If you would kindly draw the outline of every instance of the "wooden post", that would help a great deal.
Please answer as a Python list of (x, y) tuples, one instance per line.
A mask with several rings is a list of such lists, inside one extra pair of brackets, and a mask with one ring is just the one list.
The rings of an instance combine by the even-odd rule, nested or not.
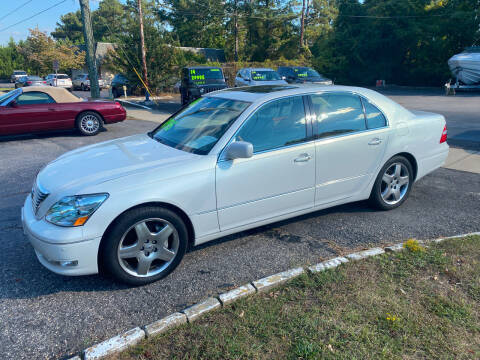
[(94, 41), (89, 4), (89, 0), (80, 0), (80, 5), (82, 17), (84, 34), (84, 38), (86, 47), (86, 62), (87, 64), (90, 82), (91, 96), (93, 98), (99, 98), (100, 94), (98, 80), (97, 68), (95, 54), (95, 41)]
[[(142, 0), (137, 0), (138, 6), (139, 19), (140, 29), (140, 39), (141, 47), (142, 59), (142, 63), (144, 80), (145, 86), (146, 84), (148, 88), (148, 77), (146, 59), (146, 53), (144, 35), (143, 17), (142, 8)], [(148, 101), (149, 97), (148, 89), (145, 89), (146, 93), (146, 98)]]
[(300, 41), (300, 48), (303, 48), (304, 44), (304, 26), (305, 8), (305, 0), (303, 0), (302, 10), (301, 17), (301, 24)]
[(234, 61), (237, 62), (238, 62), (238, 47), (239, 43), (238, 38), (238, 13), (237, 15), (238, 0), (234, 0), (234, 34), (235, 38), (234, 47)]

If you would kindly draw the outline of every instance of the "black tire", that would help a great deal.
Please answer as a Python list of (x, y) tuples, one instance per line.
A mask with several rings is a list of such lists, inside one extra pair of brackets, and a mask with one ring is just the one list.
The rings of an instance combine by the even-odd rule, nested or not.
[(113, 98), (118, 98), (119, 96), (118, 92), (116, 88), (112, 88), (112, 94)]
[[(174, 212), (166, 208), (148, 206), (130, 210), (121, 215), (114, 223), (108, 232), (104, 237), (101, 244), (99, 258), (102, 270), (109, 274), (118, 281), (136, 286), (143, 285), (154, 282), (170, 274), (180, 263), (186, 251), (188, 242), (188, 232), (186, 226), (180, 217)], [(161, 271), (151, 276), (145, 275), (142, 277), (134, 275), (128, 272), (120, 262), (118, 253), (122, 240), (131, 232), (134, 225), (146, 220), (155, 218), (163, 219), (169, 223), (175, 228), (178, 241), (178, 248), (173, 259), (165, 263), (166, 267), (162, 270), (162, 265), (157, 265)], [(135, 272), (133, 266), (131, 271)]]
[[(413, 183), (413, 169), (409, 160), (402, 156), (395, 156), (387, 161), (378, 174), (373, 187), (369, 200), (370, 204), (374, 207), (381, 210), (391, 210), (396, 208), (403, 204), (409, 196)], [(383, 181), (383, 177), (390, 168), (396, 164), (401, 165), (401, 172), (405, 178), (408, 174), (408, 183), (406, 188), (399, 184), (399, 179), (395, 180), (397, 184), (393, 183), (389, 186), (395, 187), (395, 189), (399, 188), (399, 193), (402, 194), (399, 200), (394, 199), (390, 202), (384, 199), (382, 193), (388, 185)], [(397, 177), (401, 177), (400, 173)]]
[(97, 113), (92, 111), (86, 111), (81, 113), (77, 116), (76, 125), (77, 128), (83, 136), (93, 136), (98, 134), (102, 130), (103, 126), (103, 120), (101, 116)]
[(85, 91), (85, 87), (83, 83), (82, 83), (80, 87), (81, 92), (82, 91)]

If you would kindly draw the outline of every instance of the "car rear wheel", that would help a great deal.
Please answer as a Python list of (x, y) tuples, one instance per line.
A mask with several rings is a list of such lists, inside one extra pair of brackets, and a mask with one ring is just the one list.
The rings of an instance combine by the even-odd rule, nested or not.
[(81, 135), (89, 136), (93, 136), (98, 134), (101, 130), (103, 126), (103, 122), (101, 116), (95, 112), (87, 111), (80, 114), (77, 119), (77, 126), (78, 130), (83, 134)]
[(81, 91), (85, 91), (85, 87), (83, 83), (82, 83), (80, 87)]
[(376, 207), (382, 210), (390, 210), (400, 206), (408, 198), (413, 182), (413, 171), (412, 166), (408, 160), (401, 156), (396, 156), (389, 160), (381, 169), (374, 184), (370, 198), (370, 202)]
[(123, 214), (120, 218), (116, 220), (112, 228), (103, 240), (100, 253), (102, 268), (119, 281), (132, 285), (144, 285), (158, 280), (166, 276), (177, 267), (186, 252), (188, 237), (187, 229), (181, 218), (174, 212), (168, 209), (160, 207), (144, 207), (131, 210)]
[(113, 87), (112, 90), (112, 96), (115, 98), (119, 97), (118, 91), (117, 89)]

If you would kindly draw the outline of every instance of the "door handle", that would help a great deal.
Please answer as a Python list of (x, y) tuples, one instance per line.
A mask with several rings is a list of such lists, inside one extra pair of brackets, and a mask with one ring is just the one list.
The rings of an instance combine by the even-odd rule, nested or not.
[(48, 108), (49, 111), (56, 111), (56, 109), (54, 108)]
[(295, 164), (296, 163), (301, 162), (306, 162), (312, 159), (312, 156), (307, 153), (303, 153), (305, 154), (301, 154), (298, 158), (294, 159)]
[(371, 141), (367, 144), (372, 145), (377, 145), (381, 144), (382, 140), (378, 138), (373, 138), (375, 139), (369, 140)]

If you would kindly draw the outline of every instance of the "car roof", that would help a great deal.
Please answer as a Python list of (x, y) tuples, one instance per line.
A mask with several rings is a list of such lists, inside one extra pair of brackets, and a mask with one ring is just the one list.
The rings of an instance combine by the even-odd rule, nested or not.
[(243, 101), (260, 104), (270, 100), (287, 96), (310, 94), (320, 92), (332, 92), (355, 93), (364, 96), (375, 104), (382, 104), (383, 110), (386, 107), (393, 111), (399, 105), (387, 97), (375, 91), (365, 88), (348, 86), (334, 85), (304, 84), (291, 84), (287, 85), (267, 85), (243, 87), (231, 88), (212, 92), (204, 96), (209, 96)]
[(22, 88), (22, 93), (35, 92), (41, 92), (45, 93), (49, 95), (58, 103), (63, 103), (82, 102), (82, 99), (74, 95), (67, 90), (63, 88), (46, 86), (33, 86), (31, 87)]
[(261, 68), (249, 67), (247, 68), (243, 68), (238, 71), (244, 70), (259, 71), (274, 71), (275, 73), (275, 70), (270, 68)]

